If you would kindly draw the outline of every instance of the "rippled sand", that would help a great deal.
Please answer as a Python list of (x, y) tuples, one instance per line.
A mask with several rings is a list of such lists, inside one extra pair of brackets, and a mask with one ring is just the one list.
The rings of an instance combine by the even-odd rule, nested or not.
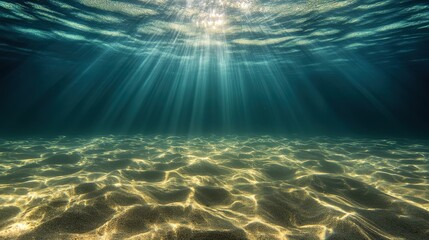
[(7, 239), (185, 239), (417, 239), (429, 239), (429, 228), (429, 143), (425, 141), (394, 139), (312, 138), (301, 139), (265, 136), (251, 137), (215, 137), (193, 138), (137, 135), (133, 136), (112, 136), (93, 138), (72, 138), (4, 140), (0, 141), (0, 239)]

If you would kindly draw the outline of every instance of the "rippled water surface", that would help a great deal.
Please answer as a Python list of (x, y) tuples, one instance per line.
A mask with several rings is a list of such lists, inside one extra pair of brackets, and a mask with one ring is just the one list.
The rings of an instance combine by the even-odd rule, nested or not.
[(136, 135), (119, 137), (110, 136), (91, 138), (34, 138), (4, 141), (0, 146), (0, 237), (26, 239), (95, 239), (99, 238), (118, 239), (129, 237), (136, 239), (426, 239), (429, 235), (428, 142), (403, 139), (303, 138), (287, 138), (266, 136), (244, 137), (233, 136), (196, 138)]
[[(197, 53), (210, 51), (205, 47), (210, 46), (225, 58), (230, 53), (248, 65), (255, 60), (260, 63), (266, 60), (291, 64), (314, 65), (304, 61), (309, 54), (324, 60), (343, 64), (350, 61), (350, 50), (363, 49), (378, 62), (390, 62), (399, 56), (409, 58), (408, 54), (420, 49), (417, 45), (428, 37), (429, 21), (429, 5), (423, 1), (406, 1), (344, 0), (340, 1), (328, 0), (302, 0), (298, 1), (282, 0), (269, 1), (259, 0), (228, 0), (224, 1), (168, 0), (122, 0), (118, 1), (102, 0), (82, 0), (68, 1), (0, 1), (0, 19), (3, 23), (0, 29), (6, 42), (1, 47), (13, 51), (24, 52), (29, 51), (44, 52), (39, 47), (46, 46), (46, 41), (59, 41), (72, 44), (79, 43), (129, 53), (193, 59)], [(56, 47), (47, 54), (69, 50)], [(409, 60), (423, 61), (428, 59), (418, 58)], [(252, 54), (252, 59), (245, 55)], [(267, 50), (276, 50), (268, 53)], [(304, 57), (303, 51), (307, 53)]]

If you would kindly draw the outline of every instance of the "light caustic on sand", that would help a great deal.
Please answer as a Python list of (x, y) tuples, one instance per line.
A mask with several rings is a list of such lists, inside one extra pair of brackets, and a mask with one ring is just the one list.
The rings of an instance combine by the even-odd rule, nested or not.
[(3, 140), (0, 145), (0, 238), (37, 239), (88, 239), (95, 238), (120, 239), (129, 237), (135, 239), (336, 239), (366, 238), (389, 239), (395, 238), (422, 239), (429, 237), (428, 142), (397, 139), (307, 138), (284, 138), (268, 136), (248, 137), (231, 136), (194, 138), (137, 135), (133, 136), (111, 136), (91, 138), (71, 138)]

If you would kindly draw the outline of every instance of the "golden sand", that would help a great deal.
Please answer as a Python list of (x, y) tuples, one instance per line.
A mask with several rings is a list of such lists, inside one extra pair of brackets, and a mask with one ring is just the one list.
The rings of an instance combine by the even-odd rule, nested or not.
[(136, 135), (132, 136), (111, 136), (92, 138), (73, 138), (61, 137), (53, 139), (37, 138), (0, 141), (0, 239), (227, 239), (429, 239), (429, 142), (400, 139), (308, 138), (287, 138), (267, 136), (245, 137), (234, 136), (198, 138)]

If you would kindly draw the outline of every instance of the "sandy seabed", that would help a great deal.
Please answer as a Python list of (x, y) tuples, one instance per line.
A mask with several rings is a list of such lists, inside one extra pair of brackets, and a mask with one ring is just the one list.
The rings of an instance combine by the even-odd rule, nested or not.
[(269, 136), (217, 136), (201, 138), (135, 135), (131, 136), (110, 136), (86, 138), (32, 138), (0, 141), (0, 239), (368, 239), (429, 239), (429, 142), (420, 140), (392, 139), (314, 138), (288, 138)]

